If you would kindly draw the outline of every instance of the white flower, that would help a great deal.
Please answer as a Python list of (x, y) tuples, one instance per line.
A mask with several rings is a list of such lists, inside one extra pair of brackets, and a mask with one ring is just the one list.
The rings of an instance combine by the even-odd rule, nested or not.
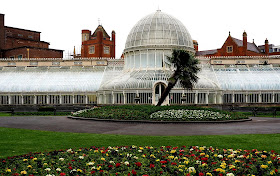
[(216, 157), (220, 158), (223, 158), (223, 155), (219, 155)]
[(45, 171), (50, 171), (51, 169), (50, 168), (46, 168)]
[(113, 161), (109, 161), (110, 164), (115, 164), (115, 162)]
[(226, 176), (234, 176), (234, 174), (232, 173), (227, 173)]
[(88, 165), (94, 165), (94, 162), (90, 162), (88, 163), (86, 164)]
[(48, 174), (45, 176), (56, 176), (53, 174)]
[(94, 165), (91, 169), (91, 170), (95, 170), (96, 168)]
[(142, 151), (143, 150), (139, 150), (137, 151), (141, 153)]
[(60, 172), (61, 170), (62, 169), (58, 168), (55, 170)]
[(126, 161), (123, 163), (128, 166), (130, 164), (128, 163), (130, 162)]
[(132, 158), (137, 159), (139, 158), (135, 156)]
[(71, 148), (66, 151), (68, 152), (72, 152), (72, 149)]
[(189, 173), (196, 173), (196, 171), (194, 167), (189, 167), (188, 170)]
[(64, 161), (64, 158), (59, 158), (60, 161)]
[(84, 159), (84, 156), (79, 156), (79, 159)]

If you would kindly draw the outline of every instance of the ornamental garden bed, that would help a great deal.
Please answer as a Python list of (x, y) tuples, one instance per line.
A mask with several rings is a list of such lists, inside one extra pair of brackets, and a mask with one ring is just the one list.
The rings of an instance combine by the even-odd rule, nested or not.
[(9, 157), (5, 159), (0, 159), (0, 175), (30, 175), (61, 176), (108, 175), (143, 175), (147, 176), (152, 175), (187, 175), (212, 176), (217, 175), (221, 176), (248, 175), (279, 175), (280, 163), (280, 155), (272, 151), (245, 150), (239, 149), (235, 150), (231, 149), (222, 149), (210, 147), (188, 146), (177, 147), (167, 146), (157, 147), (147, 146), (143, 147), (139, 146), (122, 146), (118, 147), (101, 147), (81, 148), (77, 150), (72, 149), (55, 151), (42, 153), (30, 153), (26, 155), (13, 157)]
[(125, 105), (121, 106), (112, 106), (96, 107), (92, 109), (88, 109), (79, 111), (73, 113), (71, 118), (77, 119), (92, 119), (96, 120), (100, 119), (104, 120), (121, 121), (126, 121), (149, 122), (197, 122), (204, 122), (233, 121), (248, 120), (248, 116), (238, 112), (232, 112), (217, 110), (217, 109), (197, 107), (185, 106), (160, 106), (160, 107), (149, 105)]

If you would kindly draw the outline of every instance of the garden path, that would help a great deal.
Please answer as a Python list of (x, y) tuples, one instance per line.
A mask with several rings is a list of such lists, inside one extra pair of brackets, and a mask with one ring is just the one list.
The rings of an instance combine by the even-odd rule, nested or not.
[(178, 136), (182, 135), (216, 135), (239, 134), (267, 134), (280, 133), (280, 118), (274, 118), (252, 117), (252, 121), (231, 123), (209, 123), (187, 124), (161, 124), (139, 123), (108, 122), (93, 121), (85, 120), (77, 120), (69, 119), (64, 116), (42, 116), (38, 117), (32, 116), (18, 116), (14, 117), (0, 117), (0, 127), (16, 128), (37, 130), (65, 132), (86, 133), (111, 134), (136, 135), (162, 135), (167, 136), (174, 135)]

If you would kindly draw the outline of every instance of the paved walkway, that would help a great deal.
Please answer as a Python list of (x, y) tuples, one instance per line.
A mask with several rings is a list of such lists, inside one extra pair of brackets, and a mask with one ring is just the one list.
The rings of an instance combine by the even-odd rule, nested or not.
[(185, 135), (215, 135), (238, 134), (265, 134), (280, 133), (280, 118), (271, 118), (253, 117), (252, 121), (232, 123), (214, 123), (206, 124), (208, 123), (198, 124), (157, 124), (135, 123), (106, 122), (82, 120), (77, 120), (69, 119), (64, 116), (62, 117), (58, 116), (36, 117), (32, 116), (32, 117), (26, 116), (20, 117), (16, 117), (0, 117), (0, 127), (18, 128), (27, 129), (50, 131), (68, 132), (85, 133), (114, 134), (141, 135), (178, 135), (176, 136)]

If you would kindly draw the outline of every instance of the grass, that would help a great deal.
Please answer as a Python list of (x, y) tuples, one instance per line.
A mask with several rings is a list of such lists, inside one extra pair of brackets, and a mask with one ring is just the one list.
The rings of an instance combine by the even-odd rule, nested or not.
[(219, 135), (197, 136), (145, 136), (123, 135), (92, 134), (84, 133), (76, 133), (54, 132), (31, 130), (8, 128), (0, 128), (0, 158), (6, 158), (4, 157), (26, 154), (30, 152), (38, 152), (72, 148), (77, 148), (95, 146), (99, 147), (132, 145), (143, 146), (149, 145), (150, 146), (184, 146), (182, 145), (191, 146), (210, 146), (222, 148), (244, 149), (248, 149), (268, 150), (266, 151), (274, 150), (280, 154), (280, 134), (267, 134), (229, 135)]
[(0, 116), (11, 116), (11, 113), (8, 113), (0, 112)]

